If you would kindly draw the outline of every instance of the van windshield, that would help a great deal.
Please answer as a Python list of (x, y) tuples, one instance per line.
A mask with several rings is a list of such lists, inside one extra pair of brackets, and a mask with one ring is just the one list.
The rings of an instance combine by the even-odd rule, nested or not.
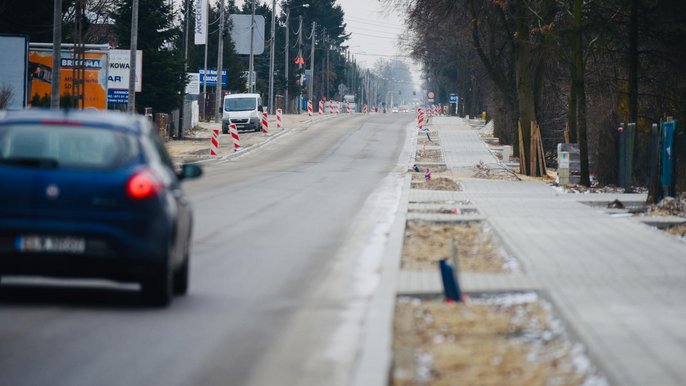
[(257, 109), (257, 98), (243, 97), (245, 98), (229, 98), (225, 100), (225, 105), (224, 107), (225, 111), (249, 111)]

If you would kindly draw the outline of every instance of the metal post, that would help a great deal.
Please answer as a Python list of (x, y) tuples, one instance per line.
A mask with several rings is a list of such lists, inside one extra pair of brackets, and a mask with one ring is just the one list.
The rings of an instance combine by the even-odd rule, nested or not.
[(626, 189), (627, 185), (626, 176), (626, 130), (624, 123), (620, 123), (618, 150), (618, 185)]
[[(222, 90), (222, 80), (221, 73), (222, 75), (223, 55), (224, 31), (224, 0), (219, 0), (220, 8), (220, 15), (218, 45), (218, 53), (217, 76), (215, 99), (215, 121), (222, 124), (223, 103)], [(207, 72), (204, 76), (208, 76)]]
[(131, 39), (130, 46), (130, 64), (129, 79), (128, 100), (127, 111), (132, 114), (135, 114), (135, 90), (136, 68), (136, 59), (138, 27), (138, 16), (139, 0), (133, 0), (132, 7)]
[(252, 0), (251, 22), (250, 35), (250, 44), (249, 67), (248, 81), (249, 85), (249, 92), (252, 93), (254, 92), (254, 87), (253, 80), (252, 76), (254, 71), (254, 36), (255, 14), (255, 0)]
[(53, 29), (53, 46), (52, 69), (51, 80), (52, 84), (51, 93), (51, 109), (60, 109), (60, 89), (61, 85), (60, 66), (61, 48), (62, 0), (54, 0)]
[(269, 114), (274, 114), (274, 67), (275, 45), (275, 28), (276, 0), (272, 0), (272, 5), (271, 31), (270, 50), (270, 59), (269, 82), (269, 95), (268, 108)]

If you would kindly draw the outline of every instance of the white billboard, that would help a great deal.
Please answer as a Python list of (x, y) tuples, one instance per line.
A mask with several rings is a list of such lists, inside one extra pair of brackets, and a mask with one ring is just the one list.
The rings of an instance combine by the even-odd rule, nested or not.
[[(130, 68), (130, 50), (123, 50), (111, 49), (109, 53), (108, 80), (108, 103), (127, 103), (128, 99), (129, 78)], [(136, 69), (135, 92), (142, 92), (142, 51), (137, 49), (136, 56)]]
[[(241, 55), (249, 55), (251, 46), (250, 43), (252, 15), (232, 14), (231, 13), (230, 18), (232, 26), (231, 33), (231, 37), (235, 45), (235, 52)], [(264, 52), (265, 32), (265, 21), (264, 17), (260, 15), (256, 15), (253, 39), (253, 55), (260, 55)]]
[(7, 90), (9, 96), (5, 108), (8, 109), (22, 109), (27, 105), (28, 97), (28, 85), (27, 81), (28, 77), (27, 70), (29, 47), (28, 36), (22, 35), (6, 35), (0, 34), (0, 61), (0, 90)]

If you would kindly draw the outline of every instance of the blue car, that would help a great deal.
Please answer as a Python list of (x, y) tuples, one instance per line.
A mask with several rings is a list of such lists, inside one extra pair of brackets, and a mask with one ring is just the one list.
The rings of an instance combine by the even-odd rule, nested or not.
[(0, 276), (21, 275), (79, 278), (100, 278), (141, 284), (142, 294), (148, 303), (163, 306), (169, 304), (174, 294), (185, 294), (188, 290), (190, 249), (192, 226), (192, 208), (180, 185), (181, 181), (199, 176), (203, 173), (199, 166), (190, 164), (175, 167), (157, 131), (142, 117), (122, 113), (44, 110), (0, 111)]

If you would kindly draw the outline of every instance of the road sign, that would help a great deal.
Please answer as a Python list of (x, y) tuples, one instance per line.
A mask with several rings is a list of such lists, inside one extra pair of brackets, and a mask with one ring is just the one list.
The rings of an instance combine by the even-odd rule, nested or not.
[(457, 103), (458, 99), (458, 98), (457, 94), (452, 94), (452, 92), (449, 96), (449, 102), (452, 103)]
[[(207, 68), (207, 80), (206, 84), (208, 86), (217, 87), (217, 68)], [(222, 86), (227, 86), (227, 71), (223, 69), (221, 78)], [(200, 68), (199, 71), (199, 83), (204, 85), (205, 73), (204, 69)]]
[(434, 99), (435, 95), (433, 91), (429, 91), (427, 94), (428, 99)]

